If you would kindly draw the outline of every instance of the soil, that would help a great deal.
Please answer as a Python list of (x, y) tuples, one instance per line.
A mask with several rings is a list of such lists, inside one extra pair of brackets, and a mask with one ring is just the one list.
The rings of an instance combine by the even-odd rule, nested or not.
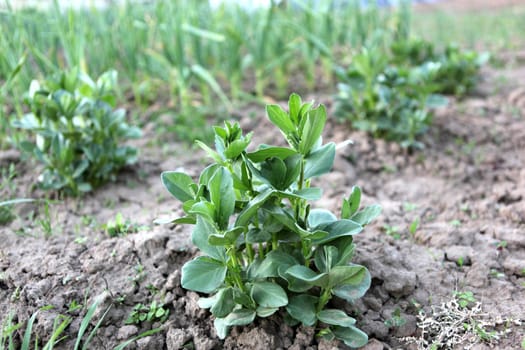
[[(472, 291), (488, 318), (508, 330), (499, 340), (489, 343), (476, 339), (457, 347), (479, 349), (519, 349), (525, 330), (521, 324), (525, 319), (525, 109), (525, 68), (515, 67), (504, 71), (486, 70), (483, 74), (485, 80), (475, 95), (460, 101), (451, 100), (448, 107), (436, 111), (434, 123), (422, 140), (426, 146), (423, 150), (410, 152), (394, 144), (375, 139), (330, 120), (324, 141), (353, 140), (353, 144), (339, 151), (333, 171), (316, 182), (324, 191), (324, 198), (315, 205), (337, 210), (342, 197), (356, 184), (362, 187), (366, 204), (378, 203), (384, 208), (381, 217), (356, 237), (357, 255), (354, 261), (368, 267), (373, 278), (371, 290), (353, 306), (336, 299), (335, 305), (356, 316), (359, 325), (372, 339), (365, 349), (416, 349), (417, 345), (407, 337), (420, 337), (416, 315), (451, 299), (454, 292)], [(258, 321), (252, 326), (235, 328), (224, 341), (217, 338), (209, 312), (197, 306), (199, 295), (182, 289), (180, 285), (180, 266), (196, 254), (189, 241), (190, 227), (152, 224), (154, 219), (180, 212), (180, 206), (161, 185), (159, 175), (162, 171), (180, 169), (196, 176), (207, 162), (201, 152), (173, 142), (158, 145), (154, 124), (147, 124), (141, 145), (142, 153), (139, 163), (120, 174), (117, 181), (80, 200), (74, 199), (53, 202), (50, 207), (52, 230), (47, 236), (37, 221), (47, 218), (41, 204), (27, 203), (16, 208), (19, 218), (8, 226), (0, 228), (0, 322), (11, 313), (16, 321), (23, 322), (39, 309), (48, 305), (53, 308), (39, 311), (34, 328), (40, 339), (47, 339), (57, 315), (70, 315), (73, 320), (65, 332), (68, 336), (56, 349), (72, 349), (87, 307), (98, 300), (91, 327), (103, 318), (101, 326), (91, 344), (91, 349), (111, 349), (124, 341), (153, 328), (160, 327), (161, 331), (130, 344), (127, 349), (327, 349), (346, 348), (342, 343), (318, 340), (311, 328), (286, 326), (277, 316)], [(13, 162), (18, 172), (16, 196), (39, 198), (44, 195), (35, 189), (35, 165), (21, 161), (16, 151), (3, 151), (0, 155), (1, 168)], [(246, 131), (256, 130), (255, 144), (262, 142), (274, 143), (281, 138), (264, 118), (264, 109), (259, 106), (247, 106), (239, 118)], [(125, 321), (137, 303), (150, 304), (155, 299), (171, 312), (167, 321), (126, 325)], [(120, 213), (139, 227), (138, 232), (111, 239), (100, 226)], [(334, 101), (328, 96), (312, 96), (331, 110)], [(415, 232), (409, 233), (409, 227), (418, 218), (420, 222)], [(84, 305), (82, 309), (70, 310), (73, 302)], [(394, 318), (404, 322), (392, 324)]]

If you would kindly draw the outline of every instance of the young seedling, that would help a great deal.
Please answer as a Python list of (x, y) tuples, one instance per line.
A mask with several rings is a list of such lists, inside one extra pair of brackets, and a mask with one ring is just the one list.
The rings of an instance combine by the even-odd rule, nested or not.
[(140, 227), (137, 225), (132, 223), (128, 220), (124, 220), (122, 213), (117, 213), (114, 220), (110, 220), (103, 226), (108, 236), (112, 237), (116, 237), (125, 235), (129, 233), (134, 233), (139, 231)]
[(148, 306), (140, 303), (136, 304), (132, 312), (128, 318), (125, 322), (127, 324), (139, 324), (143, 322), (153, 322), (158, 321), (162, 323), (168, 319), (169, 315), (169, 310), (164, 308), (163, 305), (158, 305), (156, 301), (152, 301), (150, 305)]
[(268, 119), (281, 131), (289, 147), (261, 145), (253, 151), (247, 150), (252, 134), (244, 135), (238, 123), (225, 122), (225, 128), (215, 127), (215, 151), (201, 142), (197, 142), (215, 162), (203, 170), (197, 182), (185, 173), (171, 171), (162, 173), (161, 179), (167, 190), (181, 202), (185, 215), (180, 218), (158, 221), (180, 224), (194, 224), (192, 240), (202, 254), (182, 267), (182, 287), (211, 295), (198, 301), (201, 307), (210, 309), (218, 335), (222, 338), (226, 337), (231, 327), (251, 324), (256, 317), (267, 317), (281, 310), (286, 312), (288, 321), (318, 328), (320, 336), (340, 339), (349, 346), (358, 347), (366, 344), (367, 336), (355, 326), (356, 320), (341, 310), (330, 307), (329, 301), (334, 295), (351, 302), (364, 295), (372, 280), (366, 267), (350, 263), (354, 251), (353, 236), (358, 233), (380, 213), (380, 207), (375, 205), (359, 210), (361, 190), (354, 186), (349, 197), (343, 200), (340, 220), (329, 210), (313, 207), (310, 202), (320, 199), (322, 190), (310, 186), (312, 179), (330, 171), (335, 157), (335, 143), (323, 144), (321, 136), (327, 118), (324, 106), (314, 107), (313, 103), (303, 103), (298, 95), (291, 94), (288, 105), (289, 112), (277, 105), (267, 105)]

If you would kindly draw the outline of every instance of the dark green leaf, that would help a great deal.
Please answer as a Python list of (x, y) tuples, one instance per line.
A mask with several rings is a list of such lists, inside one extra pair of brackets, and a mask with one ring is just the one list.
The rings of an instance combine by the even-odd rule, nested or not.
[(280, 286), (274, 283), (270, 282), (255, 282), (252, 287), (251, 292), (252, 297), (258, 305), (263, 307), (274, 308), (278, 308), (287, 305), (288, 301), (287, 295), (284, 289)]
[(340, 237), (354, 235), (358, 233), (362, 230), (362, 226), (359, 224), (351, 220), (339, 220), (329, 223), (325, 223), (318, 226), (314, 229), (328, 232), (328, 235), (320, 239), (314, 240), (313, 244), (324, 244), (329, 242), (335, 239)]
[(287, 253), (283, 252), (279, 250), (274, 250), (269, 253), (266, 256), (257, 270), (256, 274), (257, 278), (279, 277), (278, 271), (279, 267), (283, 268), (287, 268), (290, 266), (297, 265), (298, 261), (291, 255)]
[(331, 268), (335, 266), (339, 260), (339, 252), (337, 247), (333, 246), (318, 246), (315, 252), (314, 259), (315, 264), (318, 269), (323, 272), (329, 272)]
[(298, 154), (297, 152), (290, 148), (270, 146), (265, 148), (260, 149), (254, 152), (248, 153), (247, 156), (252, 162), (258, 163), (266, 160), (273, 157), (284, 159), (290, 156)]
[(331, 142), (312, 152), (305, 158), (305, 179), (319, 176), (329, 172), (331, 169), (334, 161), (335, 155), (335, 144)]
[(336, 337), (344, 342), (348, 346), (354, 348), (359, 348), (365, 346), (368, 342), (368, 336), (362, 331), (355, 327), (333, 327), (332, 331)]
[(193, 230), (192, 235), (192, 240), (193, 244), (203, 252), (211, 257), (220, 261), (226, 261), (226, 253), (224, 247), (214, 246), (210, 245), (208, 240), (210, 235), (218, 233), (214, 226), (204, 219), (199, 216), (196, 221), (196, 225)]
[(344, 327), (351, 327), (357, 323), (355, 319), (347, 315), (344, 311), (337, 309), (324, 309), (317, 314), (317, 318), (321, 321), (327, 324), (332, 325)]
[(313, 286), (320, 286), (322, 287), (327, 285), (328, 279), (328, 273), (318, 273), (307, 267), (303, 265), (294, 265), (287, 269), (285, 273), (287, 276), (292, 277), (299, 280), (309, 284)]
[(314, 326), (317, 320), (316, 315), (316, 305), (318, 301), (318, 298), (314, 296), (306, 294), (291, 297), (287, 306), (286, 307), (287, 313), (295, 319), (301, 321), (304, 325), (309, 326)]
[(212, 292), (222, 285), (226, 276), (227, 268), (222, 262), (205, 257), (198, 257), (186, 263), (182, 269), (181, 284), (183, 288), (204, 293), (210, 293)]
[(364, 267), (360, 265), (353, 265), (340, 266), (336, 266), (332, 268), (328, 274), (329, 275), (329, 279), (328, 285), (331, 287), (335, 287), (343, 285), (360, 285), (364, 279), (365, 280), (368, 273), (368, 270)]
[(238, 226), (243, 227), (247, 226), (250, 221), (254, 215), (256, 215), (257, 211), (274, 192), (270, 189), (266, 189), (266, 190), (260, 193), (248, 203), (241, 213), (237, 217), (235, 225)]
[(260, 229), (256, 228), (252, 229), (250, 229), (246, 235), (246, 243), (250, 244), (259, 243), (263, 243), (267, 242), (272, 238), (271, 234), (267, 231), (264, 231)]
[(236, 304), (233, 298), (233, 288), (227, 287), (228, 288), (223, 288), (219, 290), (217, 294), (217, 298), (210, 311), (215, 316), (220, 318), (225, 317), (232, 312)]
[(235, 244), (235, 243), (240, 235), (244, 230), (245, 229), (241, 227), (237, 227), (235, 228), (227, 231), (223, 234), (214, 234), (210, 235), (208, 241), (210, 245), (219, 246), (224, 246), (231, 245)]
[(333, 293), (337, 296), (350, 302), (353, 302), (358, 299), (365, 295), (366, 291), (370, 288), (371, 281), (371, 277), (369, 271), (364, 267), (364, 275), (357, 275), (355, 279), (347, 280), (342, 285), (337, 286), (333, 289)]

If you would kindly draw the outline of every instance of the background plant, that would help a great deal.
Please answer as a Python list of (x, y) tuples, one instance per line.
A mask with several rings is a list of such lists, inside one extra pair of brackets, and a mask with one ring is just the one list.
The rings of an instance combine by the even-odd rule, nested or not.
[(44, 165), (44, 170), (39, 179), (40, 186), (48, 190), (59, 190), (75, 195), (89, 191), (114, 178), (117, 171), (122, 167), (136, 161), (137, 151), (133, 147), (121, 145), (124, 140), (141, 136), (139, 128), (129, 126), (126, 122), (124, 109), (114, 109), (116, 101), (115, 91), (117, 80), (117, 72), (109, 71), (102, 75), (95, 81), (77, 69), (68, 71), (60, 73), (42, 82), (33, 81), (28, 94), (27, 103), (31, 112), (19, 117), (13, 122), (13, 126), (28, 131), (29, 138), (19, 143), (19, 147)]
[(461, 49), (458, 45), (449, 44), (440, 52), (434, 48), (433, 43), (423, 40), (414, 39), (394, 42), (391, 47), (392, 55), (391, 63), (409, 67), (432, 64), (436, 66), (436, 71), (432, 78), (432, 82), (435, 92), (450, 95), (462, 96), (472, 91), (480, 80), (480, 68), (489, 61), (490, 54)]
[(338, 69), (338, 76), (342, 82), (338, 86), (339, 93), (336, 97), (336, 115), (342, 119), (347, 119), (351, 122), (353, 127), (369, 132), (375, 136), (398, 142), (405, 147), (420, 147), (423, 145), (415, 138), (427, 130), (432, 120), (432, 114), (429, 108), (442, 105), (447, 102), (438, 95), (434, 94), (437, 88), (433, 81), (440, 67), (430, 62), (421, 66), (406, 68), (389, 65), (388, 58), (379, 51), (363, 49), (362, 52), (352, 57), (352, 62), (348, 69)]
[(244, 135), (238, 124), (226, 122), (224, 128), (215, 127), (215, 151), (203, 144), (199, 144), (215, 162), (203, 170), (197, 183), (187, 174), (178, 172), (164, 172), (161, 180), (169, 192), (183, 203), (184, 217), (168, 221), (176, 223), (195, 224), (191, 239), (203, 254), (184, 265), (182, 271), (182, 287), (211, 295), (200, 300), (199, 306), (210, 309), (215, 318), (215, 326), (220, 337), (224, 338), (232, 326), (249, 324), (257, 317), (268, 317), (283, 308), (286, 312), (285, 319), (291, 323), (318, 327), (320, 336), (342, 339), (347, 345), (357, 347), (366, 344), (367, 336), (355, 326), (355, 320), (341, 310), (328, 308), (329, 299), (334, 295), (351, 302), (363, 295), (370, 285), (370, 274), (365, 267), (349, 263), (354, 251), (353, 237), (381, 211), (377, 205), (358, 211), (361, 191), (355, 186), (349, 198), (344, 200), (340, 220), (330, 210), (313, 208), (310, 202), (321, 198), (321, 190), (310, 186), (311, 179), (330, 171), (335, 155), (334, 143), (323, 144), (321, 135), (326, 121), (325, 106), (313, 107), (313, 103), (303, 103), (298, 95), (290, 96), (288, 113), (277, 105), (267, 105), (268, 118), (282, 132), (290, 147), (261, 145), (253, 152), (246, 151), (252, 134)]

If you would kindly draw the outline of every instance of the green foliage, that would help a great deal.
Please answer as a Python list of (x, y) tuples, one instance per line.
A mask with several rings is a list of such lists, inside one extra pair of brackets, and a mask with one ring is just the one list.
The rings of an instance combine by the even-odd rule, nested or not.
[(112, 219), (107, 222), (103, 227), (107, 234), (111, 237), (116, 237), (125, 235), (129, 233), (134, 233), (140, 231), (141, 227), (129, 221), (124, 219), (123, 215), (121, 213), (117, 213), (114, 220)]
[(454, 291), (454, 296), (456, 299), (458, 303), (461, 308), (466, 308), (470, 305), (477, 302), (476, 298), (474, 297), (473, 292), (469, 291), (459, 292), (461, 291), (456, 291), (455, 293)]
[(321, 135), (326, 121), (325, 106), (314, 107), (312, 103), (303, 103), (298, 95), (291, 94), (287, 112), (278, 105), (267, 105), (268, 118), (281, 132), (290, 147), (261, 145), (253, 151), (246, 151), (251, 139), (251, 134), (243, 135), (238, 123), (225, 122), (225, 128), (215, 127), (215, 151), (202, 143), (198, 143), (214, 162), (203, 170), (197, 182), (185, 173), (165, 171), (160, 178), (169, 192), (183, 203), (184, 217), (168, 220), (174, 223), (194, 224), (192, 240), (202, 254), (182, 267), (182, 287), (212, 296), (200, 299), (199, 306), (210, 309), (215, 318), (215, 326), (220, 337), (224, 338), (232, 326), (249, 324), (257, 317), (267, 317), (284, 308), (291, 319), (309, 326), (325, 327), (319, 335), (339, 338), (348, 345), (357, 347), (366, 344), (367, 336), (354, 326), (355, 320), (342, 311), (325, 309), (333, 294), (350, 302), (364, 295), (370, 284), (370, 274), (365, 267), (349, 263), (354, 252), (353, 236), (380, 213), (378, 205), (359, 209), (361, 191), (356, 186), (349, 198), (344, 200), (341, 219), (326, 209), (313, 209), (310, 202), (321, 198), (321, 189), (310, 187), (311, 179), (330, 171), (336, 154), (334, 143), (323, 144)]
[(132, 312), (128, 318), (125, 322), (127, 324), (139, 324), (143, 322), (153, 322), (157, 321), (164, 322), (168, 318), (169, 314), (169, 310), (160, 305), (156, 301), (152, 301), (152, 302), (149, 306), (140, 303), (136, 304)]
[(353, 56), (351, 65), (347, 70), (339, 69), (338, 75), (342, 82), (338, 86), (339, 92), (336, 98), (336, 115), (341, 118), (350, 120), (353, 127), (369, 132), (375, 136), (398, 142), (405, 147), (421, 147), (422, 145), (415, 138), (426, 131), (432, 120), (432, 115), (428, 108), (442, 105), (447, 102), (440, 96), (433, 94), (436, 89), (433, 80), (438, 68), (435, 64), (428, 64), (413, 68), (395, 67), (389, 65), (388, 58), (377, 51), (364, 49), (361, 53)]
[(437, 52), (432, 43), (422, 40), (408, 40), (396, 42), (391, 46), (392, 56), (391, 62), (395, 64), (410, 66), (418, 66), (432, 62), (436, 67), (436, 72), (432, 78), (432, 82), (435, 86), (434, 92), (451, 95), (462, 96), (468, 93), (475, 87), (479, 80), (479, 72), (482, 66), (487, 63), (490, 57), (488, 53), (478, 53), (474, 51), (468, 51), (460, 49), (457, 45), (450, 44), (446, 46), (442, 52)]
[(353, 127), (369, 132), (375, 136), (398, 142), (405, 147), (419, 147), (423, 145), (415, 139), (427, 130), (432, 120), (431, 108), (438, 107), (446, 104), (446, 99), (438, 94), (453, 94), (457, 96), (464, 95), (473, 89), (479, 80), (479, 69), (488, 61), (488, 54), (479, 54), (473, 51), (464, 51), (453, 45), (449, 45), (441, 52), (437, 52), (432, 43), (422, 40), (401, 39), (392, 43), (389, 50), (367, 49), (352, 57), (352, 61), (348, 69), (338, 69), (337, 73), (341, 82), (338, 86), (339, 92), (336, 98), (336, 115), (351, 122)]
[(114, 110), (116, 99), (115, 91), (117, 82), (117, 74), (114, 70), (106, 72), (95, 81), (77, 69), (73, 69), (56, 75), (44, 82), (32, 81), (27, 101), (31, 112), (20, 117), (14, 121), (13, 126), (28, 131), (32, 137), (20, 142), (19, 147), (43, 164), (44, 170), (39, 179), (40, 185), (47, 190), (60, 190), (73, 195), (89, 191), (114, 178), (119, 168), (136, 161), (137, 152), (135, 148), (121, 145), (121, 142), (127, 139), (140, 137), (140, 130), (127, 124), (125, 120), (125, 111), (121, 109)]

